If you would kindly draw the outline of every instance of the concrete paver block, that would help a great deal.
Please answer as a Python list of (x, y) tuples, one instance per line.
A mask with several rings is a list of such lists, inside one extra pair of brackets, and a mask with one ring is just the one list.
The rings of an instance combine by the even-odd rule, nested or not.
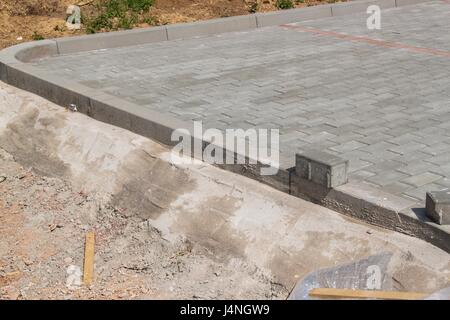
[(426, 212), (427, 216), (435, 222), (440, 225), (446, 225), (450, 224), (450, 191), (446, 190), (448, 191), (443, 191), (427, 192), (426, 197)]
[(315, 150), (310, 150), (296, 156), (296, 173), (301, 177), (328, 188), (333, 188), (345, 184), (348, 180), (347, 176), (349, 161), (327, 153)]

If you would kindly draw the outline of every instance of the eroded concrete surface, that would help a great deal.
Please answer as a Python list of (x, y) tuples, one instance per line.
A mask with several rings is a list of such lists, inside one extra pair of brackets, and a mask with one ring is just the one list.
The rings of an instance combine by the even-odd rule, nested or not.
[[(67, 254), (71, 257), (70, 264), (82, 265), (82, 240), (86, 229), (95, 229), (98, 234), (95, 291), (88, 291), (84, 297), (91, 295), (115, 279), (126, 277), (127, 281), (152, 288), (131, 296), (145, 298), (171, 297), (184, 298), (285, 298), (298, 280), (316, 269), (338, 265), (383, 252), (394, 253), (389, 269), (394, 289), (431, 292), (450, 285), (450, 261), (447, 253), (421, 240), (360, 223), (327, 209), (288, 195), (241, 176), (201, 163), (178, 165), (171, 163), (170, 151), (159, 144), (130, 132), (93, 120), (81, 114), (71, 112), (33, 95), (0, 83), (0, 146), (3, 150), (2, 163), (8, 163), (6, 154), (11, 154), (16, 162), (44, 177), (44, 185), (38, 183), (31, 186), (44, 194), (53, 191), (56, 198), (69, 198), (70, 190), (75, 191), (76, 202), (69, 207), (36, 209), (33, 198), (23, 197), (21, 219), (15, 222), (14, 231), (8, 232), (8, 221), (17, 216), (11, 213), (13, 190), (5, 182), (1, 183), (0, 214), (3, 235), (0, 241), (1, 276), (14, 269), (8, 262), (15, 261), (13, 253), (18, 244), (14, 237), (23, 237), (23, 226), (34, 227), (45, 241), (28, 241), (24, 250), (29, 253), (46, 251), (51, 245), (53, 254), (39, 264), (21, 265), (23, 274), (30, 276), (45, 272), (45, 288), (64, 287)], [(51, 289), (57, 297), (81, 297), (78, 292)], [(13, 186), (21, 181), (8, 174), (9, 166), (0, 169)], [(45, 230), (57, 219), (64, 226), (49, 233)], [(8, 288), (26, 287), (25, 282), (8, 282)], [(59, 181), (54, 188), (47, 191), (49, 181)]]

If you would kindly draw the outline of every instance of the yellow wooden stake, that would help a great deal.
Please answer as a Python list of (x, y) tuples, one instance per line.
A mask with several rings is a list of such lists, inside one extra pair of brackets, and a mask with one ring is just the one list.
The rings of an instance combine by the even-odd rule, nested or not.
[(429, 294), (414, 292), (386, 291), (370, 290), (358, 290), (346, 289), (324, 288), (316, 288), (309, 291), (310, 296), (326, 298), (340, 298), (363, 299), (369, 298), (372, 299), (401, 300), (417, 300), (425, 298)]
[(84, 271), (83, 280), (85, 285), (91, 285), (93, 281), (94, 267), (94, 255), (95, 237), (95, 233), (91, 231), (86, 234), (85, 244), (84, 267)]

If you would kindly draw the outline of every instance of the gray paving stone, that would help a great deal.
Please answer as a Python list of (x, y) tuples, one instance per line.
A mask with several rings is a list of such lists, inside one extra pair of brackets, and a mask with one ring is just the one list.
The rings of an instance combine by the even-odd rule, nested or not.
[(390, 184), (383, 186), (383, 190), (394, 194), (400, 194), (409, 190), (414, 189), (414, 187), (413, 186), (396, 181)]
[(402, 155), (420, 150), (423, 150), (426, 146), (426, 145), (419, 143), (418, 143), (414, 141), (410, 141), (410, 142), (403, 144), (399, 146), (389, 148), (388, 150)]
[(354, 181), (362, 181), (367, 180), (367, 178), (377, 175), (375, 173), (363, 170), (359, 170), (349, 173), (349, 180)]
[(435, 191), (442, 191), (446, 189), (446, 188), (442, 186), (437, 184), (431, 183), (432, 184), (427, 184), (423, 186), (416, 188), (411, 189), (402, 193), (405, 196), (409, 197), (409, 198), (418, 200), (423, 202), (425, 198), (426, 194), (426, 192)]
[(439, 166), (435, 166), (429, 163), (419, 160), (416, 162), (412, 162), (397, 168), (397, 170), (403, 173), (410, 175), (416, 175), (427, 172), (428, 171), (439, 171)]
[(383, 171), (367, 179), (367, 181), (375, 184), (381, 186), (385, 186), (408, 177), (408, 175), (402, 173), (394, 170), (386, 170), (388, 171)]
[(330, 147), (330, 149), (338, 152), (347, 152), (355, 150), (368, 145), (355, 141), (350, 141), (333, 147)]
[(433, 182), (438, 180), (442, 178), (442, 176), (427, 172), (421, 174), (409, 177), (405, 179), (401, 180), (401, 182), (412, 185), (412, 186), (419, 187)]

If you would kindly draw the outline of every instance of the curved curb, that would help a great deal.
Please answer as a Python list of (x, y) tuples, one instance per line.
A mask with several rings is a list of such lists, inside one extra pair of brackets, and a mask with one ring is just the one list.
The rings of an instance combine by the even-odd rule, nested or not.
[[(33, 67), (29, 62), (51, 56), (86, 51), (197, 37), (236, 31), (244, 31), (269, 26), (348, 14), (365, 11), (368, 5), (375, 4), (383, 8), (391, 8), (424, 2), (428, 0), (366, 0), (260, 14), (234, 17), (192, 23), (82, 36), (25, 43), (0, 51), (0, 80), (17, 87), (34, 93), (62, 106), (76, 105), (79, 111), (97, 120), (111, 124), (169, 145), (176, 144), (170, 138), (175, 129), (184, 128), (192, 132), (192, 124), (145, 108), (68, 80), (59, 79), (40, 69)], [(394, 196), (360, 183), (348, 183), (333, 189), (328, 189), (299, 177), (295, 174), (295, 159), (287, 159), (286, 163), (281, 163), (278, 174), (273, 176), (260, 176), (259, 169), (266, 164), (260, 163), (253, 165), (217, 165), (222, 168), (262, 182), (284, 192), (315, 202), (349, 216), (357, 218), (369, 223), (420, 238), (450, 253), (450, 227), (437, 225), (429, 221), (423, 211), (423, 205)], [(191, 136), (192, 141), (201, 144), (202, 150), (211, 142), (199, 137)], [(232, 151), (224, 149), (224, 155), (231, 153), (233, 157), (241, 156)], [(191, 155), (198, 158), (198, 154)]]

